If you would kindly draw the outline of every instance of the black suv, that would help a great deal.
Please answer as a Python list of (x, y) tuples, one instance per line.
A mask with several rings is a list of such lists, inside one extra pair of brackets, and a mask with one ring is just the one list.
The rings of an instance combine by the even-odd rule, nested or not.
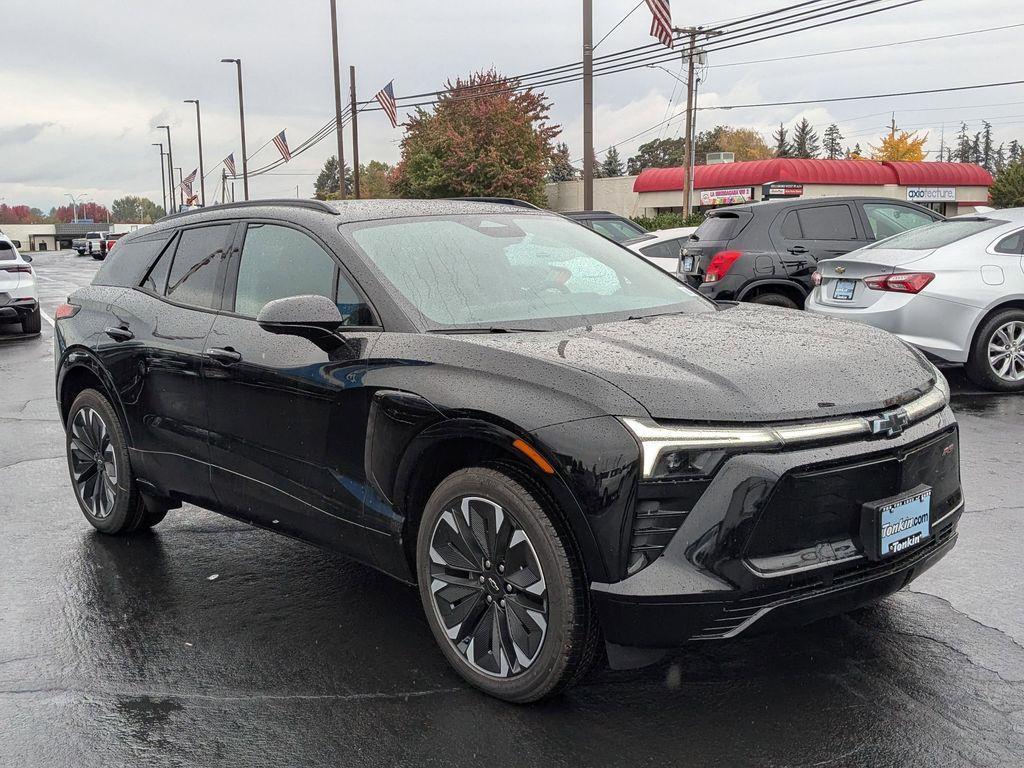
[(944, 379), (931, 364), (893, 336), (870, 327), (752, 305), (717, 305), (624, 248), (557, 215), (520, 206), (461, 201), (291, 201), (234, 204), (173, 216), (121, 239), (88, 287), (75, 291), (55, 313), (56, 388), (74, 494), (89, 524), (106, 534), (129, 534), (155, 525), (185, 501), (341, 552), (418, 587), (428, 624), (445, 658), (471, 684), (507, 700), (532, 702), (580, 679), (605, 643), (612, 666), (647, 663), (686, 641), (732, 637), (759, 628), (808, 620), (873, 601), (904, 586), (951, 549), (962, 509), (957, 430)]
[(703, 294), (717, 300), (748, 301), (791, 308), (801, 308), (812, 287), (811, 277), (819, 260), (841, 256), (874, 241), (945, 218), (939, 214), (924, 207), (887, 198), (851, 197), (832, 197), (745, 204), (712, 211), (690, 239), (683, 254), (683, 268), (691, 285), (697, 285)]

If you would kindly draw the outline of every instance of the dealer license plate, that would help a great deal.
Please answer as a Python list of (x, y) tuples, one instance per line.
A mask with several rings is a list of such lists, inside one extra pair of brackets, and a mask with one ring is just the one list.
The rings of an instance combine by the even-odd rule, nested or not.
[(931, 487), (921, 485), (904, 495), (865, 505), (865, 518), (862, 530), (866, 554), (874, 559), (881, 559), (904, 552), (926, 541), (931, 537), (930, 514)]
[(848, 279), (839, 279), (835, 281), (833, 293), (833, 299), (848, 301), (853, 299), (856, 281)]

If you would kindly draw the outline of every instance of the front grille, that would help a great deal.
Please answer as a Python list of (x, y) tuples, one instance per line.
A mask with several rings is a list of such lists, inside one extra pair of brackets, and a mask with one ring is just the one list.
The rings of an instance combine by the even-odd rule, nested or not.
[(627, 561), (626, 576), (632, 576), (655, 561), (662, 553), (683, 522), (696, 501), (708, 486), (708, 481), (663, 481), (641, 483), (633, 518)]

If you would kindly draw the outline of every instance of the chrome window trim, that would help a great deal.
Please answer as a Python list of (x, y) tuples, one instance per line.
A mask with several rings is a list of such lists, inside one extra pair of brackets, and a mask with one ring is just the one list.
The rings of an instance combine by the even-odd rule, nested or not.
[(899, 407), (881, 410), (874, 414), (817, 421), (782, 424), (765, 424), (741, 427), (694, 426), (690, 427), (665, 427), (652, 420), (626, 417), (620, 419), (641, 445), (643, 478), (651, 478), (660, 458), (667, 452), (675, 450), (723, 450), (736, 451), (777, 450), (813, 443), (836, 441), (853, 437), (873, 435), (872, 420), (884, 414), (903, 416), (908, 427), (924, 419), (945, 407), (949, 401), (949, 388), (943, 376), (937, 373), (935, 385), (923, 395)]

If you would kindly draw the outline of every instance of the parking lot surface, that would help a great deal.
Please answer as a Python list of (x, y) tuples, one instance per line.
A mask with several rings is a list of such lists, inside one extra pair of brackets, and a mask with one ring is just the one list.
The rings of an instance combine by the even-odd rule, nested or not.
[[(0, 326), (0, 766), (244, 766), (391, 765), (1024, 766), (1024, 453), (1024, 398), (977, 392), (952, 369), (967, 508), (954, 552), (915, 583), (874, 607), (784, 633), (684, 648), (666, 664), (632, 673), (599, 672), (581, 686), (546, 704), (524, 707), (503, 704), (466, 687), (444, 661), (424, 621), (416, 591), (343, 558), (193, 507), (177, 510), (149, 534), (118, 539), (99, 535), (84, 521), (68, 481), (63, 436), (53, 397), (52, 325), (44, 321), (42, 336), (23, 339), (13, 326)], [(87, 283), (100, 262), (61, 252), (38, 254), (35, 263), (46, 317), (75, 287)]]

